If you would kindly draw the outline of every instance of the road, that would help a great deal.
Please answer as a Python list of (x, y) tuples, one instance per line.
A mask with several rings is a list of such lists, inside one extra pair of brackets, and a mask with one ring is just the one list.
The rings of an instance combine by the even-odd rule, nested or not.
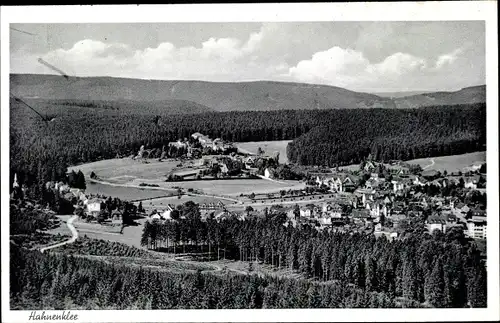
[(72, 236), (69, 240), (59, 243), (46, 247), (40, 249), (40, 250), (43, 254), (44, 251), (59, 247), (67, 244), (75, 242), (78, 237), (78, 233), (74, 226), (73, 227), (73, 222), (77, 217), (78, 216), (74, 215), (67, 221), (67, 225), (72, 234)]
[(434, 165), (435, 163), (434, 159), (432, 157), (431, 159), (431, 164), (428, 165), (422, 168), (422, 170), (424, 170)]

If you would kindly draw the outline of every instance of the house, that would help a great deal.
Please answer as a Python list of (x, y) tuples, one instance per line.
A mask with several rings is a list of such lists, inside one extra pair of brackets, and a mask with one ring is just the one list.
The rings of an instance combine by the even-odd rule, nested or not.
[(364, 166), (363, 170), (366, 171), (371, 171), (375, 169), (376, 168), (375, 164), (371, 161), (367, 161)]
[(169, 141), (168, 146), (170, 146), (174, 147), (178, 149), (183, 148), (187, 148), (188, 146), (188, 144), (184, 142), (180, 139), (178, 141), (174, 142), (170, 142)]
[(481, 176), (477, 175), (475, 176), (466, 177), (464, 182), (464, 186), (465, 188), (474, 189), (474, 190), (478, 188), (478, 184)]
[(375, 218), (377, 223), (378, 222), (380, 221), (380, 217), (382, 216), (386, 217), (388, 214), (388, 209), (386, 205), (379, 202), (378, 201), (374, 202), (368, 201), (366, 204), (366, 209), (370, 211), (370, 213), (371, 217)]
[(89, 215), (95, 217), (96, 217), (100, 214), (101, 210), (101, 203), (104, 202), (100, 199), (92, 198), (94, 199), (87, 200), (86, 206), (87, 208), (87, 215)]
[(269, 178), (273, 178), (273, 172), (270, 168), (266, 168), (264, 172), (264, 177)]
[(355, 192), (356, 195), (361, 196), (362, 200), (362, 205), (365, 206), (368, 201), (373, 201), (375, 196), (376, 191), (372, 189), (357, 189)]
[(173, 205), (167, 204), (165, 211), (161, 214), (161, 218), (168, 220), (172, 219), (171, 217), (172, 213), (174, 210), (172, 206)]
[(357, 185), (358, 178), (356, 176), (348, 175), (346, 175), (342, 183), (342, 192), (352, 192), (356, 189)]
[(486, 211), (481, 209), (477, 207), (472, 207), (474, 208), (470, 208), (470, 209), (467, 213), (467, 217), (486, 217)]
[(153, 214), (149, 217), (153, 220), (161, 220), (162, 218), (160, 214), (156, 213)]
[(343, 186), (343, 182), (341, 178), (339, 177), (334, 177), (334, 178), (330, 180), (328, 184), (329, 184), (330, 190), (336, 192), (343, 192), (344, 190)]
[(323, 204), (322, 208), (322, 212), (330, 217), (339, 219), (340, 217), (341, 219), (344, 213), (344, 208), (340, 205), (341, 204), (328, 202)]
[(119, 211), (114, 211), (111, 216), (112, 224), (117, 225), (122, 224), (123, 220), (123, 216), (121, 212)]
[(428, 232), (432, 234), (434, 230), (439, 230), (444, 233), (446, 233), (446, 229), (447, 227), (446, 223), (446, 219), (443, 218), (438, 216), (430, 216), (426, 221), (426, 225)]
[(487, 224), (486, 217), (482, 216), (473, 216), (471, 219), (467, 220), (467, 232), (466, 232), (468, 237), (476, 239), (486, 239), (487, 235)]
[(411, 179), (409, 178), (395, 177), (391, 182), (393, 185), (393, 192), (395, 193), (400, 192), (410, 187), (413, 183)]
[(321, 226), (328, 226), (332, 225), (332, 218), (327, 216), (322, 216), (317, 219), (317, 220)]
[(300, 209), (300, 217), (307, 218), (312, 218), (314, 214), (314, 205), (308, 205), (305, 207)]
[(352, 219), (354, 223), (359, 225), (364, 223), (365, 225), (371, 219), (370, 212), (369, 210), (363, 209), (353, 209), (351, 215)]

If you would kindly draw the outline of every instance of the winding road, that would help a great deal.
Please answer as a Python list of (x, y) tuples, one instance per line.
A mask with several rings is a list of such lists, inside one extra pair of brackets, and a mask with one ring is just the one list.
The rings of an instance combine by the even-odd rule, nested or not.
[(422, 170), (424, 170), (434, 165), (435, 163), (434, 159), (432, 157), (431, 159), (431, 164), (428, 165), (422, 168)]
[(69, 240), (39, 249), (43, 253), (44, 251), (59, 247), (61, 246), (75, 242), (78, 237), (78, 233), (72, 223), (77, 217), (78, 216), (74, 215), (67, 221), (67, 225), (72, 234), (72, 236)]

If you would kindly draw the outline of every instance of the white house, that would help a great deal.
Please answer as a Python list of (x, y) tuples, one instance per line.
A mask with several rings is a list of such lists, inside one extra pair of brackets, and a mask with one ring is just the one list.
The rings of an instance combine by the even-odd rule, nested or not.
[(477, 185), (479, 180), (479, 176), (476, 176), (472, 177), (467, 177), (465, 181), (464, 186), (466, 188), (473, 189), (477, 189)]
[(87, 213), (92, 216), (97, 217), (101, 211), (101, 203), (102, 201), (98, 199), (92, 199), (86, 201)]
[(487, 233), (487, 224), (486, 217), (482, 216), (473, 216), (472, 218), (467, 221), (467, 235), (472, 238), (477, 239), (477, 238), (482, 239), (486, 239)]
[(167, 207), (165, 211), (161, 214), (161, 216), (163, 219), (170, 220), (171, 218), (171, 216), (173, 209), (170, 205), (167, 205)]
[(313, 215), (314, 211), (312, 207), (306, 206), (308, 207), (302, 208), (300, 210), (300, 217), (311, 218)]
[(446, 229), (447, 227), (446, 222), (444, 219), (438, 218), (432, 217), (434, 218), (430, 218), (426, 221), (428, 232), (432, 234), (434, 230), (439, 230), (443, 233), (446, 233)]

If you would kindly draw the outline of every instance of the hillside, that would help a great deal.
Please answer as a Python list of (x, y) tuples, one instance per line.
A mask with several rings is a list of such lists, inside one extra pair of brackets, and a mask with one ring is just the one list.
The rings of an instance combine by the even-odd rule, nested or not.
[(130, 100), (120, 100), (112, 101), (100, 100), (68, 99), (51, 99), (29, 98), (25, 98), (22, 100), (34, 107), (43, 114), (49, 115), (53, 115), (81, 113), (85, 113), (89, 112), (103, 114), (127, 114), (156, 115), (193, 114), (209, 112), (213, 112), (213, 109), (197, 103), (185, 100), (140, 101)]
[(308, 132), (293, 140), (287, 147), (287, 156), (291, 162), (306, 165), (322, 165), (331, 166), (358, 163), (370, 154), (376, 161), (386, 161), (395, 159), (406, 160), (418, 158), (460, 154), (483, 150), (486, 139), (486, 111), (484, 103), (472, 105), (459, 105), (436, 108), (389, 110), (376, 109), (363, 111), (359, 110), (344, 110), (335, 115), (325, 116), (323, 120), (324, 124), (313, 128)]
[(382, 98), (375, 95), (350, 91), (342, 88), (320, 85), (263, 81), (235, 83), (221, 83), (197, 81), (169, 81), (116, 78), (106, 77), (72, 78), (68, 80), (61, 76), (45, 75), (14, 74), (10, 76), (12, 92), (16, 95), (26, 98), (55, 99), (100, 100), (108, 101), (115, 100), (150, 101), (175, 100), (187, 100), (209, 107), (217, 111), (232, 111), (255, 110), (259, 111), (274, 110), (359, 108), (381, 107), (393, 108), (394, 104), (390, 99)]
[(397, 108), (413, 108), (427, 106), (447, 105), (464, 104), (481, 103), (486, 102), (486, 88), (485, 84), (480, 86), (469, 87), (453, 92), (436, 92), (414, 95), (393, 99)]
[(277, 110), (363, 108), (413, 108), (422, 106), (464, 104), (485, 102), (485, 86), (469, 87), (456, 92), (438, 92), (391, 98), (365, 93), (356, 92), (334, 86), (266, 81), (226, 83), (218, 82), (145, 80), (107, 77), (75, 77), (68, 80), (61, 76), (48, 75), (13, 74), (10, 76), (12, 93), (25, 98), (107, 101), (137, 101), (144, 102), (178, 100), (191, 101), (218, 111), (242, 111), (247, 110), (262, 111)]

